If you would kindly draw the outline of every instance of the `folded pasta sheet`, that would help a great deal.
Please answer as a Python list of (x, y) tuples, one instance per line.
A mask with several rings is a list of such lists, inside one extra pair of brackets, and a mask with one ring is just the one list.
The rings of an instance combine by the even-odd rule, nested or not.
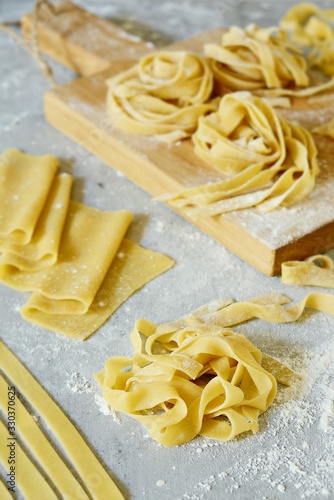
[(11, 148), (0, 156), (0, 242), (6, 239), (6, 242), (17, 244), (26, 244), (30, 241), (36, 225), (46, 202), (58, 165), (58, 159), (50, 155), (39, 156), (27, 155)]
[(86, 339), (100, 327), (122, 303), (128, 299), (132, 294), (154, 278), (166, 271), (173, 265), (172, 259), (160, 253), (146, 249), (126, 239), (122, 243), (111, 265), (101, 286), (88, 310), (83, 314), (79, 315), (72, 313), (64, 315), (50, 311), (46, 312), (44, 308), (40, 306), (40, 296), (33, 294), (21, 311), (24, 318), (49, 330), (82, 340)]
[(61, 241), (58, 259), (54, 266), (35, 272), (25, 272), (9, 265), (0, 265), (0, 280), (11, 287), (24, 291), (33, 291), (31, 299), (35, 307), (47, 314), (83, 314), (88, 310), (115, 256), (133, 217), (131, 213), (127, 211), (104, 212), (73, 201), (71, 201)]
[(55, 177), (48, 197), (41, 215), (38, 221), (29, 243), (25, 245), (10, 244), (3, 241), (0, 245), (0, 249), (3, 253), (0, 258), (0, 264), (8, 264), (25, 271), (34, 271), (48, 267), (56, 263), (58, 255), (58, 251), (62, 233), (67, 214), (70, 198), (71, 187), (72, 185), (73, 177), (65, 173)]

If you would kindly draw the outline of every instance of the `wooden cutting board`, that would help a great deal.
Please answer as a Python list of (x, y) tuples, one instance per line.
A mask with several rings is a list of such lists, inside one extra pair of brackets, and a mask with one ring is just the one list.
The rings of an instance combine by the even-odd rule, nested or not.
[[(153, 196), (176, 192), (183, 188), (203, 184), (220, 178), (219, 173), (199, 159), (194, 153), (191, 139), (176, 145), (165, 145), (154, 138), (124, 133), (116, 128), (109, 120), (105, 111), (106, 89), (105, 80), (131, 66), (144, 54), (153, 49), (108, 21), (99, 18), (72, 4), (68, 4), (56, 15), (49, 13), (38, 28), (39, 43), (42, 51), (85, 76), (51, 90), (45, 94), (45, 117), (51, 124), (112, 167), (117, 169), (139, 186)], [(279, 274), (282, 261), (301, 258), (320, 253), (334, 246), (334, 141), (316, 136), (321, 169), (315, 189), (306, 200), (290, 208), (282, 208), (267, 214), (261, 214), (255, 209), (249, 209), (209, 218), (204, 218), (191, 222), (257, 269), (269, 276)], [(334, 92), (307, 99), (295, 99), (291, 109), (281, 111), (287, 118), (310, 129), (334, 116)], [(223, 31), (219, 29), (201, 34), (168, 47), (175, 50), (186, 49), (201, 54), (204, 42), (219, 42)], [(30, 15), (23, 17), (22, 23), (24, 34), (30, 36), (32, 19)], [(185, 218), (189, 220), (183, 210), (177, 210)]]

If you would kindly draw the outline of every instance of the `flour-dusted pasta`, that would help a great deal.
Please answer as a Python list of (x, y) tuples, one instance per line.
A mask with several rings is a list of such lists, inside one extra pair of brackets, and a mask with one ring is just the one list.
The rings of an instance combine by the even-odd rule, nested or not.
[(144, 57), (132, 68), (108, 80), (107, 111), (113, 123), (118, 127), (128, 132), (157, 136), (162, 141), (173, 142), (188, 137), (197, 127), (198, 118), (215, 109), (217, 104), (209, 100), (211, 96), (213, 83), (212, 73), (205, 59), (185, 51), (161, 51), (152, 53)]
[(295, 44), (288, 40), (287, 33), (283, 30), (276, 27), (263, 29), (253, 24), (245, 28), (233, 27), (223, 34), (221, 44), (208, 44), (204, 46), (205, 53), (209, 60), (215, 79), (216, 91), (220, 94), (243, 90), (248, 90), (266, 96), (295, 96), (306, 97), (329, 89), (334, 88), (334, 80), (310, 87), (310, 81), (307, 62), (300, 50)]
[(39, 217), (43, 209), (53, 182), (55, 173), (58, 166), (58, 159), (50, 155), (38, 156), (29, 155), (19, 152), (18, 150), (10, 149), (3, 153), (0, 157), (0, 245), (2, 246), (5, 239), (7, 243), (20, 244), (26, 244), (30, 242), (33, 233)]
[(70, 193), (73, 181), (72, 176), (66, 174), (62, 174), (55, 177), (43, 209), (41, 214), (37, 222), (29, 243), (24, 245), (18, 245), (7, 243), (4, 239), (0, 245), (0, 252), (3, 252), (0, 258), (0, 264), (6, 264), (25, 271), (34, 271), (52, 266), (56, 263), (58, 256), (58, 251), (70, 200)]
[(281, 278), (283, 283), (302, 286), (314, 286), (334, 288), (334, 262), (329, 256), (323, 255), (316, 255), (309, 257), (303, 261), (287, 261), (282, 264), (282, 274)]
[(272, 107), (261, 99), (246, 92), (237, 92), (232, 94), (228, 94), (222, 98), (218, 111), (200, 119), (198, 128), (193, 137), (196, 154), (217, 169), (230, 176), (224, 180), (185, 190), (172, 196), (166, 197), (172, 205), (186, 207), (189, 214), (193, 217), (216, 215), (235, 210), (256, 206), (263, 212), (272, 210), (282, 205), (290, 205), (303, 199), (313, 190), (319, 170), (317, 162), (317, 150), (311, 134), (303, 127), (292, 124), (277, 114)]
[(40, 306), (40, 298), (33, 293), (23, 308), (22, 313), (24, 318), (49, 330), (80, 340), (84, 340), (97, 330), (113, 313), (116, 309), (134, 293), (150, 281), (172, 267), (174, 261), (165, 255), (142, 247), (124, 238), (102, 283), (86, 313), (82, 314), (72, 314), (69, 309), (67, 314), (57, 314), (55, 310), (51, 310), (47, 313)]
[(64, 229), (57, 262), (49, 268), (34, 272), (25, 272), (6, 264), (0, 264), (0, 280), (7, 285), (22, 291), (34, 291), (30, 299), (38, 309), (48, 314), (84, 314), (89, 308), (115, 256), (133, 217), (131, 213), (127, 211), (104, 212), (84, 205), (77, 202), (71, 201)]

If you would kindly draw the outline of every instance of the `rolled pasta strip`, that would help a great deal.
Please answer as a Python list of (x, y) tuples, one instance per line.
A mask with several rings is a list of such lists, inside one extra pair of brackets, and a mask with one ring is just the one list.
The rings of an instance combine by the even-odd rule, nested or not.
[(313, 190), (319, 169), (316, 157), (317, 151), (313, 138), (306, 129), (292, 124), (278, 115), (271, 106), (258, 97), (243, 92), (224, 95), (221, 101), (218, 111), (200, 119), (198, 130), (192, 135), (195, 146), (195, 153), (201, 158), (224, 173), (232, 176), (224, 180), (185, 190), (171, 196), (164, 196), (171, 204), (188, 208), (188, 214), (193, 217), (210, 216), (250, 207), (257, 206), (261, 211), (266, 212), (283, 205), (290, 205), (302, 200)]
[(127, 211), (104, 212), (71, 200), (60, 245), (58, 261), (52, 267), (34, 272), (21, 271), (10, 265), (0, 264), (0, 281), (7, 285), (22, 291), (34, 291), (30, 300), (38, 310), (48, 314), (70, 315), (75, 314), (83, 314), (87, 312), (97, 292), (100, 287), (134, 216)]
[(66, 174), (62, 174), (55, 177), (43, 211), (39, 218), (29, 243), (25, 245), (16, 245), (3, 242), (3, 245), (0, 244), (0, 251), (4, 251), (0, 257), (0, 264), (7, 264), (24, 271), (36, 271), (43, 268), (52, 266), (57, 260), (59, 246), (70, 200), (70, 193), (73, 180), (71, 175)]
[(108, 80), (107, 105), (107, 111), (110, 118), (115, 125), (125, 131), (140, 134), (157, 136), (161, 141), (173, 142), (189, 136), (197, 127), (198, 118), (217, 108), (216, 102), (209, 102), (212, 93), (213, 81), (212, 74), (206, 60), (194, 54), (183, 51), (162, 51), (149, 54), (143, 58), (132, 68)]
[(282, 282), (290, 285), (307, 286), (314, 286), (334, 288), (334, 262), (330, 257), (323, 255), (316, 255), (308, 258), (303, 261), (287, 261), (282, 264), (281, 273), (282, 271), (281, 278)]
[(58, 159), (50, 155), (38, 156), (28, 155), (14, 149), (10, 149), (0, 156), (0, 245), (3, 246), (4, 242), (23, 245), (29, 243), (40, 215), (43, 209), (49, 193), (58, 165)]
[(310, 64), (314, 67), (321, 69), (327, 76), (334, 76), (334, 31), (333, 27), (334, 19), (334, 9), (322, 9), (318, 6), (312, 3), (301, 3), (288, 10), (280, 22), (280, 26), (287, 31), (288, 31), (293, 41), (298, 45), (302, 47), (307, 47), (312, 49), (307, 56)]
[(312, 128), (312, 133), (319, 134), (317, 135), (322, 135), (328, 137), (332, 139), (334, 139), (334, 119), (333, 119), (328, 122), (323, 124), (323, 125), (318, 126), (313, 129)]

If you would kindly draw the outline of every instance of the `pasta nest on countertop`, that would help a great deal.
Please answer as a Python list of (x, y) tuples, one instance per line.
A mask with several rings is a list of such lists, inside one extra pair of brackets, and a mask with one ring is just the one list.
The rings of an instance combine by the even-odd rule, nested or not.
[(139, 134), (155, 135), (161, 140), (172, 142), (182, 139), (190, 135), (197, 127), (198, 118), (215, 109), (218, 105), (210, 100), (213, 86), (213, 77), (207, 61), (203, 58), (185, 51), (158, 51), (150, 54), (142, 58), (137, 65), (108, 80), (107, 111), (112, 121), (121, 129)]
[(190, 206), (189, 214), (195, 217), (205, 215), (214, 215), (238, 209), (257, 206), (263, 211), (269, 211), (283, 204), (288, 205), (300, 201), (311, 192), (315, 184), (315, 179), (319, 171), (317, 160), (317, 150), (311, 134), (304, 128), (287, 121), (262, 99), (247, 92), (237, 92), (223, 96), (218, 111), (200, 119), (198, 129), (193, 135), (196, 154), (201, 158), (230, 177), (223, 180), (202, 186), (188, 189), (168, 198), (171, 203), (178, 206)]
[(104, 369), (96, 376), (103, 390), (103, 397), (114, 410), (125, 412), (147, 427), (152, 438), (166, 446), (175, 446), (189, 441), (199, 434), (211, 438), (226, 441), (241, 433), (248, 431), (256, 432), (258, 428), (258, 416), (269, 407), (276, 395), (277, 385), (275, 377), (261, 366), (262, 354), (245, 336), (220, 327), (198, 323), (191, 326), (181, 327), (172, 323), (158, 326), (147, 320), (139, 319), (131, 335), (135, 353), (133, 357), (114, 357), (107, 360)]

